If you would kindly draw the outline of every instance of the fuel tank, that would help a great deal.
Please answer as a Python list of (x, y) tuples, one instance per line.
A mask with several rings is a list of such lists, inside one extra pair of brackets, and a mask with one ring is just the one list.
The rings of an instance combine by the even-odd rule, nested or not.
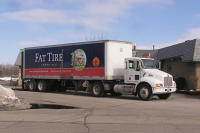
[(115, 88), (113, 89), (115, 93), (126, 94), (133, 94), (135, 91), (135, 85), (129, 85), (121, 84), (117, 84), (113, 87)]

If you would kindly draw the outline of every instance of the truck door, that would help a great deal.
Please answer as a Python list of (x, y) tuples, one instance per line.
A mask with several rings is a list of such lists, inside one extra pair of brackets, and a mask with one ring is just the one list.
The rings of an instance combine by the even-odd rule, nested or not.
[(140, 63), (139, 61), (131, 60), (127, 60), (126, 62), (126, 66), (125, 70), (126, 69), (124, 74), (126, 75), (124, 75), (125, 79), (125, 83), (133, 83), (137, 84), (140, 80)]

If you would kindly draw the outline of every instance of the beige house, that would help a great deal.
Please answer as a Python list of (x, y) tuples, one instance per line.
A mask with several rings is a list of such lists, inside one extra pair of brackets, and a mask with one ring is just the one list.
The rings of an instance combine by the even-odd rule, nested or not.
[(181, 43), (164, 48), (158, 50), (158, 52), (157, 59), (161, 61), (161, 69), (173, 75), (176, 80), (178, 88), (178, 89), (195, 90), (200, 90), (200, 40), (196, 39), (194, 40), (192, 40)]

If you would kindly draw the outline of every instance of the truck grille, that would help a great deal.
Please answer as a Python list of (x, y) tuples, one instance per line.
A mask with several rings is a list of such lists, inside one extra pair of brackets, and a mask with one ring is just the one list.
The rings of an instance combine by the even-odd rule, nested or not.
[(167, 87), (172, 86), (172, 77), (164, 77), (164, 87)]

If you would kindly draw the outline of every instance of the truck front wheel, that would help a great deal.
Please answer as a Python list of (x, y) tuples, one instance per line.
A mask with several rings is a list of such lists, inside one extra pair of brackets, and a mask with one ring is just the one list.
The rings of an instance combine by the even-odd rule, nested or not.
[(152, 89), (150, 85), (146, 84), (143, 84), (139, 86), (138, 91), (138, 95), (141, 100), (147, 101), (151, 100), (152, 96)]
[(167, 93), (169, 94), (160, 94), (157, 96), (161, 99), (168, 99), (171, 95), (171, 93)]
[(94, 83), (92, 89), (92, 95), (96, 97), (99, 97), (104, 96), (104, 89), (102, 84), (97, 82), (98, 83)]

